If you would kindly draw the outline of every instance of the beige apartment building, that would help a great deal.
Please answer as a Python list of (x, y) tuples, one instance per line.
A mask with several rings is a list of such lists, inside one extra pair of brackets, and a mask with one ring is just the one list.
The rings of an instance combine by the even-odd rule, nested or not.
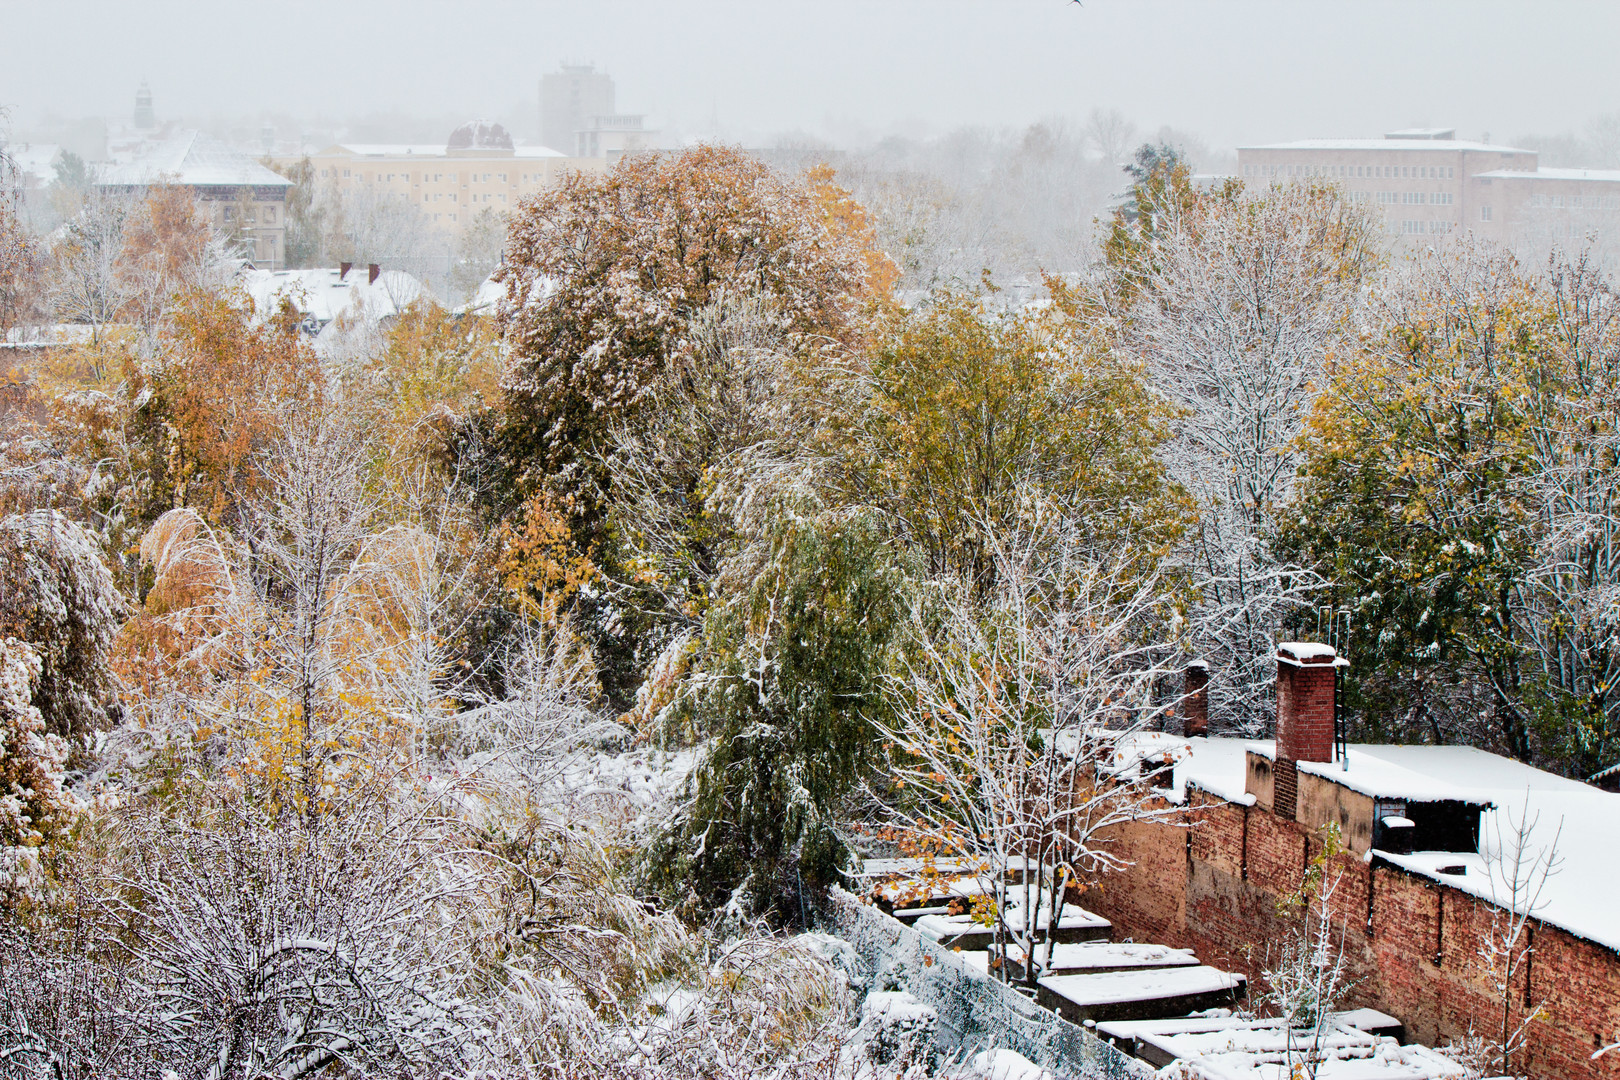
[(516, 146), (501, 124), (475, 120), (456, 129), (444, 144), (336, 144), (309, 156), (318, 182), (344, 192), (362, 192), (383, 200), (396, 200), (416, 206), (429, 220), (448, 230), (459, 229), (484, 209), (512, 210), (523, 198), (551, 187), (566, 170), (599, 171), (606, 167), (605, 159), (570, 157), (544, 146)]
[(1320, 180), (1340, 185), (1354, 202), (1373, 204), (1383, 212), (1389, 230), (1407, 241), (1464, 230), (1511, 245), (1579, 236), (1610, 224), (1613, 210), (1620, 209), (1620, 171), (1540, 169), (1536, 151), (1456, 139), (1453, 129), (1411, 129), (1387, 133), (1382, 139), (1315, 139), (1238, 148), (1239, 174), (1248, 184)]

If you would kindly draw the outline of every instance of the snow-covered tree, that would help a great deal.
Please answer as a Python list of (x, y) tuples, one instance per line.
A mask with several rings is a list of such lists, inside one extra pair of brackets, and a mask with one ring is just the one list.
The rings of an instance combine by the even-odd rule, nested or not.
[(513, 353), (507, 378), (509, 452), (522, 453), (519, 472), (535, 481), (578, 476), (612, 425), (632, 416), (660, 377), (697, 347), (689, 325), (698, 313), (723, 296), (759, 298), (783, 330), (806, 341), (847, 338), (866, 288), (866, 263), (857, 244), (833, 227), (808, 184), (783, 177), (740, 151), (702, 145), (675, 155), (626, 157), (606, 174), (571, 173), (557, 188), (529, 202), (517, 213), (509, 232), (505, 263), (497, 277), (507, 290), (499, 314)]
[(63, 787), (70, 748), (64, 738), (46, 731), (43, 716), (32, 702), (43, 664), (32, 648), (14, 638), (0, 639), (0, 895), (37, 884), (36, 848), (64, 828), (83, 804)]
[[(1015, 947), (1031, 982), (1050, 955), (1051, 935), (1067, 899), (1128, 864), (1112, 845), (1121, 826), (1140, 820), (1170, 820), (1177, 812), (1150, 783), (1169, 766), (1159, 754), (1133, 745), (1171, 708), (1155, 694), (1176, 646), (1163, 635), (1174, 620), (1164, 582), (1127, 561), (1098, 559), (1085, 539), (1084, 526), (1047, 506), (1024, 536), (1005, 536), (995, 550), (997, 585), (982, 604), (965, 583), (950, 593), (941, 612), (918, 612), (913, 655), (891, 684), (894, 712), (880, 727), (889, 745), (893, 787), (885, 792), (894, 827), (908, 847), (941, 860), (963, 859), (977, 874), (989, 903), (974, 913), (997, 931), (998, 944)], [(1009, 884), (1009, 868), (1021, 870), (1021, 884)]]
[(1279, 509), (1290, 497), (1301, 458), (1295, 444), (1330, 367), (1356, 344), (1364, 284), (1377, 259), (1374, 218), (1333, 188), (1289, 184), (1251, 193), (1234, 184), (1211, 194), (1188, 190), (1183, 173), (1173, 166), (1167, 178), (1154, 173), (1140, 181), (1145, 217), (1110, 250), (1110, 280), (1119, 347), (1147, 362), (1152, 384), (1182, 412), (1164, 455), (1173, 477), (1196, 499), (1200, 521), (1184, 556), (1198, 598), (1190, 614), (1189, 647), (1211, 666), (1213, 721), (1258, 729), (1272, 712), (1270, 659), (1278, 628), (1314, 598), (1318, 579), (1277, 556), (1271, 544)]
[(126, 607), (90, 534), (57, 510), (37, 510), (0, 519), (0, 634), (25, 641), (42, 662), (33, 698), (50, 732), (73, 740), (109, 725), (109, 710), (115, 705), (108, 661), (111, 645)]
[(1290, 1077), (1313, 1080), (1330, 1056), (1324, 1041), (1334, 1028), (1333, 1013), (1355, 985), (1348, 976), (1342, 921), (1336, 924), (1334, 902), (1344, 876), (1334, 862), (1343, 852), (1338, 826), (1329, 824), (1321, 832), (1321, 844), (1297, 889), (1279, 900), (1278, 914), (1293, 925), (1267, 951), (1267, 965), (1262, 972), (1265, 983), (1263, 1006), (1283, 1021), (1285, 1040), (1283, 1064)]

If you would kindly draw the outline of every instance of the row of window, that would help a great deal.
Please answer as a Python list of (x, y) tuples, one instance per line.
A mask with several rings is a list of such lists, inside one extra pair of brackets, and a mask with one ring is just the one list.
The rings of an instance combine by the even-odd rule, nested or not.
[[(420, 173), (400, 172), (397, 176), (401, 182), (443, 182), (446, 176), (442, 173)], [(469, 173), (465, 182), (508, 183), (508, 174), (504, 172), (486, 172), (481, 174)], [(359, 173), (359, 179), (364, 182), (390, 183), (396, 181), (396, 173)], [(519, 178), (520, 183), (540, 182), (545, 178), (543, 173), (522, 173)], [(323, 178), (337, 178), (339, 169), (321, 169), (319, 175)], [(450, 172), (447, 177), (451, 183), (460, 183), (459, 172)], [(353, 179), (353, 170), (345, 168), (341, 170), (342, 179)]]
[[(254, 207), (249, 206), (242, 209), (242, 221), (247, 224), (258, 224), (261, 216), (263, 224), (272, 225), (276, 223), (276, 212), (274, 207), (264, 206), (261, 211), (256, 212)], [(227, 222), (235, 222), (237, 207), (228, 205), (223, 208), (223, 220)]]
[(1573, 209), (1620, 209), (1620, 195), (1588, 196), (1574, 195), (1570, 196), (1537, 194), (1530, 197), (1529, 204), (1532, 208)]
[(1454, 166), (1415, 166), (1307, 165), (1245, 165), (1244, 170), (1246, 176), (1289, 177), (1312, 177), (1342, 179), (1363, 178), (1443, 179), (1453, 179)]
[[(474, 193), (467, 200), (472, 203), (488, 203), (492, 201), (492, 193), (483, 193), (480, 200), (479, 193)], [(423, 193), (422, 201), (425, 203), (441, 201), (442, 193)], [(503, 204), (507, 202), (507, 197), (505, 193), (495, 193), (495, 200)], [(457, 193), (450, 193), (448, 197), (450, 202), (454, 203), (458, 201)]]
[[(1377, 191), (1375, 200), (1382, 205), (1452, 205), (1455, 199), (1452, 192), (1413, 192)], [(1350, 201), (1358, 203), (1367, 201), (1367, 192), (1354, 192)]]
[(1402, 220), (1402, 234), (1445, 234), (1453, 231), (1455, 223), (1449, 221), (1427, 220)]

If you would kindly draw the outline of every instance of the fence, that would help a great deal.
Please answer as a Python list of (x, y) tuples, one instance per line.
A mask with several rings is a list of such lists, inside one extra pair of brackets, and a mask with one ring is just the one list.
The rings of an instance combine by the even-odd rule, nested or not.
[(871, 988), (903, 988), (937, 1011), (939, 1047), (960, 1060), (990, 1048), (1009, 1048), (1051, 1072), (1060, 1080), (1133, 1080), (1154, 1075), (1153, 1070), (1086, 1030), (1035, 1004), (1012, 987), (972, 970), (955, 954), (836, 886), (833, 891), (832, 930), (855, 948), (861, 966), (858, 973)]

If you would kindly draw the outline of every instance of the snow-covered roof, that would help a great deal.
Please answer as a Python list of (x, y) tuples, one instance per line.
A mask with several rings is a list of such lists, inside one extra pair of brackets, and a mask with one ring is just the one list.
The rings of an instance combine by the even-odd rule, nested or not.
[(455, 309), (455, 314), (493, 314), (500, 301), (504, 298), (506, 291), (505, 285), (494, 280), (493, 274), (481, 282), (470, 301)]
[[(448, 158), (449, 151), (447, 143), (413, 144), (338, 143), (321, 153), (343, 152), (360, 157), (396, 158), (413, 157)], [(537, 145), (519, 145), (508, 151), (500, 148), (476, 147), (472, 150), (485, 150), (505, 156), (509, 151), (515, 158), (528, 159), (566, 158), (566, 154), (548, 147)], [(466, 157), (470, 151), (464, 147), (457, 156)]]
[(423, 287), (416, 278), (402, 271), (384, 269), (375, 282), (368, 283), (368, 267), (354, 265), (345, 276), (338, 268), (287, 270), (282, 271), (252, 270), (243, 274), (240, 281), (253, 300), (257, 311), (262, 314), (273, 311), (284, 297), (298, 310), (324, 325), (345, 314), (353, 318), (380, 319), (397, 313), (421, 295)]
[(1446, 140), (1426, 138), (1377, 138), (1373, 139), (1308, 139), (1285, 142), (1240, 146), (1238, 151), (1257, 150), (1354, 150), (1407, 151), (1420, 150), (1443, 151), (1470, 151), (1512, 154), (1533, 154), (1534, 151), (1509, 146), (1461, 140)]
[(164, 182), (193, 186), (291, 187), (291, 182), (253, 159), (248, 155), (203, 132), (191, 131), (146, 146), (128, 161), (107, 163), (96, 167), (95, 176), (98, 185), (117, 187), (142, 187)]
[[(1487, 806), (1481, 818), (1481, 849), (1495, 852), (1525, 818), (1534, 823), (1528, 848), (1542, 851), (1554, 842), (1562, 866), (1547, 880), (1537, 917), (1581, 937), (1620, 951), (1620, 912), (1612, 898), (1620, 892), (1620, 863), (1611, 857), (1613, 822), (1620, 819), (1620, 796), (1477, 748), (1450, 746), (1353, 744), (1347, 748), (1348, 772), (1338, 763), (1299, 763), (1300, 770), (1368, 794), (1413, 802), (1454, 800)], [(1185, 755), (1175, 765), (1175, 791), (1191, 785), (1232, 802), (1252, 804), (1252, 797), (1244, 795), (1247, 750), (1272, 758), (1273, 742), (1215, 738), (1187, 739)], [(1478, 853), (1422, 852), (1405, 855), (1378, 852), (1379, 859), (1488, 900), (1510, 894), (1499, 863)], [(1441, 867), (1463, 866), (1463, 874), (1442, 873)]]
[(1561, 168), (1539, 168), (1535, 170), (1494, 170), (1473, 174), (1477, 178), (1521, 180), (1545, 180), (1620, 183), (1620, 170), (1579, 169)]
[(421, 156), (440, 157), (446, 156), (446, 147), (445, 143), (421, 144), (395, 144), (341, 143), (324, 152), (329, 153), (333, 150), (343, 151), (359, 156), (390, 157)]
[(1040, 987), (1079, 1006), (1091, 1006), (1184, 997), (1238, 990), (1245, 982), (1244, 976), (1205, 965), (1188, 967), (1157, 968), (1144, 970), (1048, 976), (1037, 980)]
[[(1099, 1022), (1097, 1031), (1112, 1040), (1151, 1048), (1159, 1058), (1168, 1057), (1180, 1063), (1157, 1074), (1187, 1080), (1284, 1080), (1295, 1073), (1286, 1062), (1291, 1045), (1298, 1055), (1299, 1038), (1292, 1038), (1277, 1019), (1246, 1019), (1229, 1016), (1141, 1021)], [(1362, 1030), (1347, 1020), (1353, 1014), (1338, 1014), (1324, 1033), (1320, 1047), (1324, 1057), (1311, 1074), (1322, 1080), (1440, 1080), (1467, 1075), (1462, 1066), (1424, 1046), (1401, 1046), (1392, 1038)]]
[(22, 174), (33, 176), (42, 180), (49, 179), (63, 150), (57, 143), (12, 143), (0, 148)]

